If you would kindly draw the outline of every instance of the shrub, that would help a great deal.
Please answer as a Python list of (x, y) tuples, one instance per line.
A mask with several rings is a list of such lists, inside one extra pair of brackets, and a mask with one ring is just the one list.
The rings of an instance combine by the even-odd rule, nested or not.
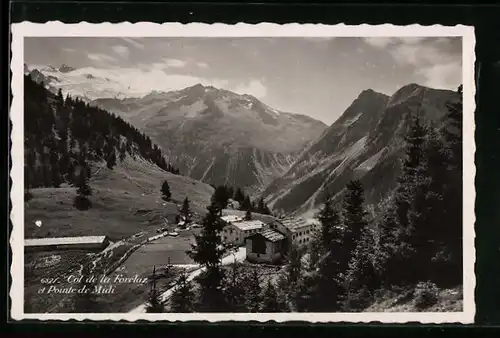
[(91, 202), (86, 196), (78, 195), (77, 195), (74, 200), (74, 206), (79, 210), (87, 210), (91, 208), (92, 207), (92, 203)]
[(430, 307), (436, 304), (438, 300), (438, 293), (439, 291), (435, 283), (429, 281), (423, 282), (418, 283), (414, 292), (415, 301), (415, 305), (417, 309), (422, 310)]

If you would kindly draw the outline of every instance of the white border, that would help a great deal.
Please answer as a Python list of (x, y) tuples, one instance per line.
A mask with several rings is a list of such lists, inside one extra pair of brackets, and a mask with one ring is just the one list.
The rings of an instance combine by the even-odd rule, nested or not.
[[(118, 24), (107, 23), (95, 24), (85, 23), (69, 24), (57, 21), (40, 24), (27, 22), (12, 24), (12, 86), (13, 98), (11, 110), (12, 131), (11, 135), (12, 147), (12, 161), (11, 178), (13, 182), (11, 193), (12, 207), (11, 218), (13, 229), (10, 241), (13, 255), (11, 268), (12, 284), (10, 294), (12, 302), (11, 314), (13, 319), (64, 320), (123, 320), (132, 322), (138, 320), (161, 321), (250, 321), (267, 322), (304, 321), (314, 323), (337, 322), (372, 322), (395, 323), (415, 322), (426, 323), (473, 323), (475, 311), (474, 293), (475, 283), (474, 265), (475, 261), (474, 233), (475, 175), (474, 155), (475, 149), (474, 137), (475, 83), (474, 78), (475, 46), (474, 27), (460, 25), (449, 27), (439, 25), (429, 26), (412, 25), (398, 26), (387, 24), (374, 26), (365, 24), (356, 26), (350, 26), (342, 24), (331, 26), (318, 24), (299, 24), (295, 23), (283, 25), (264, 23), (254, 25), (239, 23), (235, 25), (189, 23), (191, 24), (169, 23), (159, 24), (146, 22), (134, 23), (126, 22)], [(23, 253), (24, 237), (24, 190), (23, 169), (24, 165), (23, 146), (23, 93), (24, 37), (43, 37), (41, 36), (74, 37), (100, 37), (267, 37), (355, 37), (452, 36), (463, 36), (463, 102), (464, 106), (463, 135), (463, 192), (464, 282), (463, 287), (464, 301), (463, 312), (437, 313), (254, 313), (203, 313), (187, 314), (167, 313), (157, 314), (135, 313), (79, 314), (25, 314), (23, 309), (24, 289), (24, 257)]]

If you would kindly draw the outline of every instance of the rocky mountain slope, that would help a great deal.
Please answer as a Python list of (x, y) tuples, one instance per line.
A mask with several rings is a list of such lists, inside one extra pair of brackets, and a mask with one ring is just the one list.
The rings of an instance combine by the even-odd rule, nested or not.
[(245, 188), (250, 192), (256, 193), (289, 168), (302, 148), (314, 140), (326, 128), (324, 124), (309, 117), (277, 111), (249, 95), (239, 95), (229, 91), (198, 85), (179, 91), (164, 93), (152, 93), (140, 99), (97, 99), (92, 103), (111, 111), (117, 113), (145, 132), (162, 147), (168, 157), (182, 172), (193, 178), (217, 185), (226, 184)]
[(371, 90), (363, 91), (359, 96), (337, 121), (327, 129), (319, 139), (302, 152), (298, 159), (283, 176), (273, 181), (263, 193), (272, 209), (302, 213), (315, 210), (322, 201), (325, 191), (339, 195), (345, 185), (350, 179), (359, 178), (364, 184), (367, 202), (374, 204), (394, 188), (399, 170), (403, 139), (412, 114), (418, 114), (431, 123), (438, 123), (447, 111), (446, 102), (458, 98), (458, 94), (451, 91), (437, 90), (410, 83), (400, 89), (390, 97)]
[(292, 164), (301, 150), (320, 135), (328, 127), (323, 123), (306, 116), (282, 112), (272, 108), (250, 95), (241, 95), (225, 90), (199, 84), (179, 91), (161, 92), (154, 91), (141, 97), (124, 97), (125, 83), (119, 83), (92, 69), (73, 69), (67, 66), (57, 69), (47, 66), (27, 67), (32, 77), (38, 82), (43, 81), (47, 88), (62, 88), (64, 92), (81, 97), (99, 107), (117, 114), (148, 135), (160, 146), (168, 158), (183, 174), (195, 179), (216, 185), (226, 184), (244, 188), (251, 194), (257, 194), (274, 179), (283, 174)]

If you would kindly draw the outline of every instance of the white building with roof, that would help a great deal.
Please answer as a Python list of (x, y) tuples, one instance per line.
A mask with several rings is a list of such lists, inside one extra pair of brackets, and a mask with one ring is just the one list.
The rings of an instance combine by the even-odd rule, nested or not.
[(41, 251), (64, 250), (74, 249), (81, 250), (102, 250), (108, 246), (110, 242), (107, 236), (83, 236), (79, 237), (70, 237), (48, 238), (39, 238), (25, 239), (24, 248), (25, 246), (25, 251)]
[(251, 220), (249, 221), (244, 221), (226, 222), (226, 225), (221, 233), (221, 238), (222, 242), (236, 246), (240, 246), (244, 244), (246, 238), (263, 230), (267, 225), (261, 221), (257, 220)]
[(289, 244), (294, 244), (300, 246), (306, 245), (312, 240), (314, 233), (319, 229), (319, 223), (304, 219), (305, 218), (295, 218), (290, 217), (286, 218), (280, 219), (271, 224), (270, 227), (275, 230), (284, 234), (287, 238)]

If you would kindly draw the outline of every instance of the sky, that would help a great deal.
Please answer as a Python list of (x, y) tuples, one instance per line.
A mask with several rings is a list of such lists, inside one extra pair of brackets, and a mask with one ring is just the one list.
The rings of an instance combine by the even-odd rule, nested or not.
[(57, 67), (64, 64), (77, 68), (91, 67), (120, 75), (120, 80), (144, 87), (145, 91), (153, 90), (164, 91), (181, 89), (199, 83), (255, 96), (270, 106), (283, 111), (307, 115), (329, 124), (334, 122), (363, 90), (370, 89), (390, 95), (406, 84), (415, 83), (439, 89), (456, 89), (462, 82), (462, 42), (460, 37), (409, 37), (405, 38), (389, 37), (366, 38), (358, 37), (312, 37), (307, 38), (291, 37), (244, 37), (236, 38), (206, 37), (131, 38), (107, 37), (25, 37), (25, 63), (29, 65), (51, 65)]

